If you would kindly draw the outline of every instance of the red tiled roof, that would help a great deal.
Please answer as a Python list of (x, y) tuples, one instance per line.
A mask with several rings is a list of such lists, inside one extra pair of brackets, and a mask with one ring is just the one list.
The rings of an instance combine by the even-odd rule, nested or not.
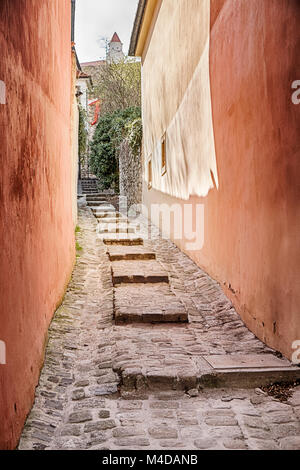
[(78, 78), (90, 78), (90, 75), (87, 74), (81, 71), (80, 73), (79, 71)]
[(121, 44), (121, 41), (117, 33), (115, 32), (111, 40), (111, 42), (120, 42)]
[(82, 68), (83, 67), (95, 67), (100, 65), (104, 65), (106, 62), (105, 60), (98, 60), (100, 61), (96, 61), (81, 63)]

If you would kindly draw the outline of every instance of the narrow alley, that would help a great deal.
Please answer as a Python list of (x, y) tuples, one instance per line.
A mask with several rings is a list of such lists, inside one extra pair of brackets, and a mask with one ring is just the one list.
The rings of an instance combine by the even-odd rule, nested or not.
[(300, 0), (0, 0), (0, 241), (0, 455), (13, 455), (23, 467), (26, 459), (65, 459), (85, 464), (130, 466), (202, 464), (202, 455), (225, 458), (262, 455), (255, 451), (300, 451), (300, 184), (300, 101), (299, 50)]
[(105, 194), (91, 194), (86, 195), (88, 205), (80, 210), (78, 240), (79, 247), (76, 267), (64, 301), (55, 316), (50, 329), (46, 357), (35, 399), (35, 403), (25, 426), (19, 446), (21, 450), (104, 449), (229, 449), (233, 450), (254, 449), (261, 450), (298, 449), (300, 436), (300, 386), (296, 387), (285, 404), (270, 396), (260, 388), (264, 381), (287, 379), (292, 381), (299, 377), (299, 370), (262, 343), (247, 329), (217, 283), (201, 270), (169, 241), (161, 238), (158, 232), (156, 240), (147, 240), (148, 222), (144, 219), (134, 224), (107, 202)]

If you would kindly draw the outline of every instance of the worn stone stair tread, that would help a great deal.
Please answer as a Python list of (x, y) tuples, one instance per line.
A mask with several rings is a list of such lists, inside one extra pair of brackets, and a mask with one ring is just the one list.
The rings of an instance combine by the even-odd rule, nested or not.
[(87, 196), (91, 197), (95, 198), (94, 197), (97, 199), (98, 197), (102, 198), (107, 199), (107, 197), (113, 197), (114, 195), (115, 194), (109, 195), (104, 193), (100, 193), (98, 191), (94, 192), (90, 195)]
[(102, 193), (96, 192), (97, 193), (93, 193), (93, 195), (88, 196), (91, 197), (95, 197), (96, 199), (99, 198), (107, 199), (108, 195), (106, 195)]
[(111, 205), (92, 206), (89, 206), (89, 203), (88, 205), (92, 211), (98, 213), (96, 212), (107, 213), (111, 213), (116, 209)]
[[(170, 289), (169, 285), (165, 283), (160, 284), (156, 283), (143, 285), (130, 284), (122, 284), (116, 287), (114, 292), (115, 296), (115, 318), (116, 324), (133, 323), (183, 323), (188, 321), (188, 314), (183, 304)], [(155, 297), (155, 303), (152, 301)]]
[(111, 204), (107, 203), (101, 203), (101, 205), (93, 205), (89, 206), (93, 212), (112, 212), (112, 213), (116, 212), (116, 211), (115, 207)]
[(155, 260), (156, 256), (155, 252), (150, 251), (143, 246), (109, 246), (108, 251), (109, 257), (111, 261), (134, 260)]
[[(118, 217), (102, 217), (102, 220), (99, 222), (102, 224), (120, 224), (125, 223), (129, 224), (129, 220), (121, 215)], [(131, 224), (132, 225), (136, 226), (137, 225)]]
[[(145, 329), (147, 325), (132, 325), (129, 321), (126, 325), (118, 321), (115, 328), (122, 328), (123, 332), (118, 333), (125, 337), (128, 344), (132, 335), (130, 331), (135, 333), (135, 337), (142, 336), (144, 356), (142, 361), (138, 343), (133, 350), (126, 350), (131, 357), (131, 361), (127, 360), (124, 366), (125, 341), (117, 341), (116, 347), (117, 353), (113, 362), (113, 368), (118, 371), (121, 377), (122, 389), (127, 392), (134, 391), (139, 387), (146, 389), (184, 390), (201, 387), (205, 388), (238, 389), (251, 389), (277, 383), (291, 383), (300, 379), (300, 368), (291, 364), (288, 366), (263, 368), (265, 367), (230, 369), (215, 369), (206, 361), (203, 355), (189, 356), (170, 346), (168, 342), (156, 343), (155, 335), (145, 338)], [(171, 324), (166, 326), (175, 343), (180, 344), (180, 338), (185, 330), (184, 324)], [(140, 370), (135, 366), (138, 356), (141, 364)], [(238, 361), (239, 355), (231, 355)], [(149, 325), (149, 332), (153, 331)], [(164, 326), (157, 325), (160, 329)]]
[(266, 369), (271, 368), (281, 368), (291, 367), (291, 362), (284, 358), (279, 358), (272, 354), (249, 354), (247, 355), (214, 355), (204, 356), (204, 359), (214, 368), (219, 370), (246, 369), (255, 369), (262, 368)]
[(143, 245), (144, 241), (143, 238), (140, 237), (133, 234), (98, 234), (100, 235), (102, 239), (104, 244), (111, 245)]
[(106, 207), (110, 206), (111, 207), (115, 207), (111, 205), (106, 201), (102, 201), (88, 200), (87, 203), (88, 206), (91, 207), (96, 207), (101, 209), (102, 207)]
[(105, 198), (99, 197), (95, 195), (86, 195), (87, 202), (92, 202), (94, 201), (102, 203), (107, 203), (107, 199)]
[(118, 218), (123, 219), (123, 215), (121, 213), (112, 211), (111, 212), (107, 211), (103, 211), (101, 208), (101, 211), (96, 209), (92, 209), (93, 212), (95, 217), (98, 219), (107, 219), (114, 218), (112, 219)]
[(87, 202), (90, 203), (105, 204), (109, 204), (109, 203), (106, 198), (102, 198), (91, 195), (87, 195)]
[(98, 233), (106, 234), (123, 233), (134, 234), (136, 231), (136, 227), (128, 224), (123, 224), (119, 223), (121, 224), (99, 224), (98, 229)]
[(163, 312), (151, 312), (147, 313), (143, 312), (139, 313), (133, 313), (118, 311), (116, 313), (115, 320), (117, 325), (133, 322), (131, 323), (181, 323), (189, 321), (186, 314), (178, 314)]
[(251, 369), (247, 368), (230, 370), (224, 370), (213, 369), (208, 373), (202, 374), (198, 379), (198, 383), (205, 388), (243, 388), (248, 389), (271, 385), (275, 383), (292, 383), (300, 379), (300, 369), (295, 367), (287, 367), (282, 369), (278, 368), (270, 368), (266, 369), (260, 368), (255, 368)]
[(158, 261), (154, 260), (144, 260), (140, 261), (132, 260), (127, 260), (125, 261), (116, 261), (112, 263), (112, 274), (113, 284), (128, 283), (158, 283), (169, 282), (169, 278), (168, 273), (164, 270), (162, 266)]

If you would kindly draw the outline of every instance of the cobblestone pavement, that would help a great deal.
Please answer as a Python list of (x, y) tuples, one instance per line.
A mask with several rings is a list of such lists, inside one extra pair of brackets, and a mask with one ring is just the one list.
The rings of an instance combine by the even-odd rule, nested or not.
[[(160, 239), (145, 242), (145, 247), (136, 247), (139, 253), (147, 253), (150, 261), (155, 251), (157, 261), (169, 275), (169, 282), (146, 286), (141, 296), (146, 307), (158, 303), (161, 312), (165, 311), (163, 295), (173, 294), (170, 309), (185, 309), (189, 317), (189, 323), (175, 324), (130, 323), (123, 326), (115, 325), (113, 320), (116, 304), (125, 308), (132, 306), (135, 296), (129, 291), (138, 287), (134, 284), (114, 287), (110, 262), (107, 253), (108, 248), (96, 235), (97, 222), (90, 209), (86, 208), (80, 210), (78, 242), (81, 246), (74, 273), (63, 303), (56, 313), (49, 331), (49, 341), (33, 408), (27, 420), (19, 445), (19, 449), (205, 449), (300, 449), (300, 387), (296, 387), (292, 396), (286, 403), (279, 402), (258, 389), (197, 388), (194, 380), (201, 365), (201, 356), (205, 354), (264, 354), (272, 352), (247, 329), (222, 291), (219, 285), (196, 266), (169, 241)], [(113, 247), (110, 254), (117, 254), (118, 261), (122, 261), (122, 254), (134, 253), (135, 247)], [(120, 289), (127, 291), (122, 297)], [(153, 297), (153, 288), (158, 293)]]

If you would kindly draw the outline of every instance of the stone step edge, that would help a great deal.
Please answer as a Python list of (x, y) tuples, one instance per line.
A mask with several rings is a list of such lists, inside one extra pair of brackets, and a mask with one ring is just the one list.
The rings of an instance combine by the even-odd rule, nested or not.
[(128, 275), (124, 274), (120, 275), (115, 275), (112, 268), (111, 274), (112, 272), (112, 278), (114, 287), (115, 286), (121, 284), (145, 284), (152, 283), (150, 284), (157, 283), (169, 283), (169, 278), (168, 274), (146, 275), (138, 275), (140, 274), (132, 275)]
[(98, 229), (98, 233), (101, 234), (105, 235), (112, 234), (135, 234), (136, 232), (136, 228), (134, 227), (129, 226), (125, 227), (115, 227), (111, 228), (107, 227), (102, 227)]
[(142, 324), (154, 324), (187, 323), (189, 321), (187, 312), (181, 313), (165, 313), (167, 314), (159, 313), (135, 314), (129, 313), (131, 314), (125, 314), (116, 312), (114, 317), (115, 321), (115, 325), (120, 326), (124, 325), (137, 324), (135, 323)]
[(109, 208), (109, 206), (112, 210), (114, 207), (114, 206), (110, 204), (106, 201), (87, 201), (87, 206), (95, 209), (99, 211), (103, 208)]
[(123, 246), (143, 246), (143, 239), (134, 239), (132, 240), (128, 239), (114, 238), (116, 239), (110, 238), (112, 239), (108, 238), (109, 239), (102, 237), (104, 238), (101, 238), (104, 244), (108, 246), (114, 246), (118, 245)]
[(91, 202), (104, 203), (109, 204), (109, 203), (106, 198), (96, 197), (97, 196), (87, 194), (86, 197), (87, 203)]
[(126, 261), (126, 260), (130, 261), (141, 260), (139, 261), (148, 260), (156, 260), (156, 255), (154, 252), (138, 253), (111, 253), (107, 251), (110, 261)]
[(188, 391), (193, 389), (201, 391), (201, 389), (218, 389), (222, 388), (239, 389), (253, 389), (271, 385), (275, 383), (293, 383), (300, 379), (300, 367), (290, 367), (288, 368), (244, 369), (225, 370), (212, 369), (199, 374), (193, 373), (189, 374), (188, 372), (180, 376), (160, 373), (149, 373), (145, 375), (140, 371), (132, 368), (123, 370), (116, 368), (113, 369), (120, 376), (120, 390), (121, 394), (135, 394), (137, 395), (156, 390), (173, 390)]
[[(124, 220), (123, 215), (119, 213), (111, 211), (107, 212), (108, 211), (102, 211), (96, 212), (98, 211), (92, 211), (96, 219), (101, 220), (107, 218), (119, 218), (122, 220)], [(113, 214), (116, 214), (112, 216), (114, 217), (111, 217), (112, 213)]]

